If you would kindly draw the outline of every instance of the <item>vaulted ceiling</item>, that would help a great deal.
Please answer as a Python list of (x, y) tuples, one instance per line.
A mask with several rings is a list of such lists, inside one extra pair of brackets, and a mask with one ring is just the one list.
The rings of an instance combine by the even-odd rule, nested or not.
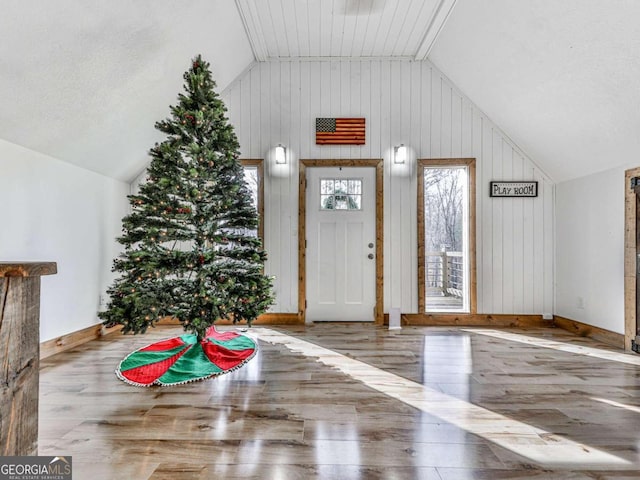
[(624, 165), (640, 166), (640, 2), (633, 0), (495, 0), (487, 1), (459, 0), (430, 54), (431, 60), (557, 182)]
[(181, 85), (181, 75), (197, 52), (209, 60), (221, 90), (257, 61), (297, 57), (398, 57), (414, 61), (429, 59), (439, 68), (557, 182), (636, 162), (640, 148), (640, 89), (636, 86), (640, 77), (640, 2), (633, 0), (494, 0), (483, 2), (469, 0), (197, 0), (181, 3), (170, 0), (73, 0), (0, 2), (0, 138), (121, 180), (129, 180), (146, 164), (148, 148), (160, 139), (152, 124), (166, 115)]
[(311, 0), (302, 2), (294, 0), (262, 1), (258, 0), (238, 0), (237, 4), (244, 21), (257, 60), (262, 61), (272, 58), (307, 57), (407, 57), (421, 60), (425, 58), (440, 29), (450, 12), (456, 0), (341, 0), (333, 1)]
[(155, 122), (169, 115), (169, 104), (174, 104), (182, 85), (182, 74), (190, 67), (190, 59), (199, 53), (211, 63), (219, 86), (224, 88), (253, 61), (253, 54), (234, 2), (227, 0), (191, 0), (184, 2), (165, 0), (22, 0), (18, 2), (0, 0), (0, 138), (121, 180), (131, 180), (148, 162), (147, 152), (161, 137), (154, 127)]

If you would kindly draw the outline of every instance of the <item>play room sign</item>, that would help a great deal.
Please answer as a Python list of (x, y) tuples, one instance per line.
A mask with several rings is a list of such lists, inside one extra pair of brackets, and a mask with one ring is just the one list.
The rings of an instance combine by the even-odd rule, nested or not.
[(510, 182), (502, 181), (492, 181), (490, 184), (490, 197), (538, 197), (538, 182), (536, 181)]

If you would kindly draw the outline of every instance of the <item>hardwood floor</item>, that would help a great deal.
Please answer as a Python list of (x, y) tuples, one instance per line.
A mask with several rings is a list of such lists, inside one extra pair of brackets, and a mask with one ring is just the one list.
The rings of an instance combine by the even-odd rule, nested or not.
[(39, 455), (72, 455), (75, 479), (338, 479), (425, 479), (432, 480), (501, 479), (640, 479), (640, 355), (626, 354), (589, 339), (575, 336), (559, 329), (499, 330), (464, 328), (406, 327), (396, 332), (365, 324), (319, 324), (311, 326), (253, 327), (248, 333), (259, 339), (260, 352), (244, 368), (220, 377), (177, 387), (137, 388), (119, 381), (112, 371), (124, 356), (139, 347), (181, 333), (181, 327), (160, 327), (143, 336), (111, 335), (41, 361)]

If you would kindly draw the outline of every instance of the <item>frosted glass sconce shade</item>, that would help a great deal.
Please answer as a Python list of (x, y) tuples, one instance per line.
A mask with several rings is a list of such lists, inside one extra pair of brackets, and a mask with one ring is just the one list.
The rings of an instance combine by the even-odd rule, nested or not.
[(407, 152), (407, 148), (403, 145), (405, 144), (401, 144), (398, 146), (394, 147), (394, 163), (399, 164), (404, 164), (406, 160)]
[(276, 164), (285, 164), (286, 162), (286, 149), (283, 145), (279, 144), (275, 149), (275, 160)]

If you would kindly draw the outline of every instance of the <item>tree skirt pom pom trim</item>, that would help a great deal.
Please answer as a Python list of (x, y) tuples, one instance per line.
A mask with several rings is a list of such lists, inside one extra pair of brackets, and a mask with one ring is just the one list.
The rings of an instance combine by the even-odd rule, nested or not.
[(166, 386), (178, 385), (205, 379), (232, 371), (241, 367), (251, 359), (257, 351), (257, 343), (247, 336), (231, 331), (218, 333), (212, 325), (207, 331), (204, 339), (198, 344), (196, 335), (188, 334), (157, 342), (132, 352), (121, 362), (115, 372), (118, 378), (131, 385), (148, 387), (153, 385)]

